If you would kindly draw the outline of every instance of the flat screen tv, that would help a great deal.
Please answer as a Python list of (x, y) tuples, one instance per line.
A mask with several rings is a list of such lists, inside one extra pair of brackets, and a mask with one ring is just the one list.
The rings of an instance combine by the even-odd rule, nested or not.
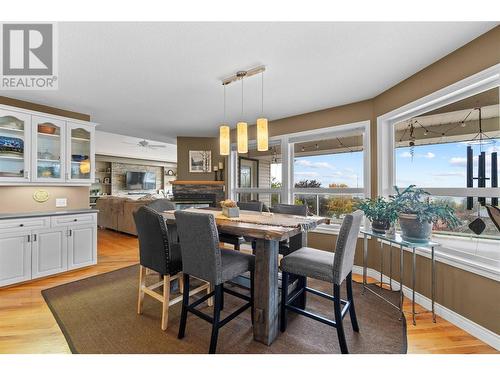
[(156, 178), (155, 173), (151, 172), (126, 172), (126, 190), (152, 190), (156, 189)]

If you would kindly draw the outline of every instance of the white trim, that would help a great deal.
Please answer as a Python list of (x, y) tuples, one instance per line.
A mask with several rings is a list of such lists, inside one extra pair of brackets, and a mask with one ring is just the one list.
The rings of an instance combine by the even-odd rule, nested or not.
[[(34, 116), (44, 117), (53, 119), (57, 119), (63, 121), (69, 121), (74, 123), (91, 125), (98, 126), (99, 124), (94, 122), (82, 120), (71, 117), (66, 117), (49, 113), (44, 112), (40, 112), (19, 107), (10, 106), (8, 105), (0, 104), (0, 109), (4, 109), (4, 110), (20, 112)], [(72, 111), (67, 111), (70, 112)]]
[(322, 194), (366, 194), (366, 188), (293, 188), (292, 191), (295, 194), (315, 194), (313, 195)]
[(491, 188), (487, 187), (481, 188), (427, 188), (423, 188), (432, 195), (437, 196), (467, 197), (496, 197), (500, 196), (500, 188)]
[[(497, 350), (500, 350), (500, 336), (492, 331), (451, 310), (445, 306), (435, 303), (435, 313), (444, 319), (460, 328), (482, 341), (491, 346)], [(431, 300), (427, 297), (419, 293), (415, 292), (415, 302), (429, 311), (431, 308)], [(367, 275), (377, 280), (380, 280), (380, 272), (371, 268), (367, 268)], [(409, 287), (403, 285), (403, 293), (407, 298), (411, 299), (412, 291)], [(363, 266), (353, 266), (353, 273), (360, 275), (363, 275)], [(399, 289), (400, 283), (392, 279), (393, 288)], [(388, 283), (390, 281), (389, 277), (384, 274), (382, 276), (383, 282)]]
[(392, 188), (394, 185), (394, 167), (393, 152), (387, 152), (387, 150), (393, 150), (394, 144), (394, 131), (393, 124), (418, 115), (441, 107), (495, 87), (500, 86), (500, 63), (435, 92), (392, 111), (377, 117), (377, 145), (378, 187), (378, 195), (386, 196), (392, 193)]

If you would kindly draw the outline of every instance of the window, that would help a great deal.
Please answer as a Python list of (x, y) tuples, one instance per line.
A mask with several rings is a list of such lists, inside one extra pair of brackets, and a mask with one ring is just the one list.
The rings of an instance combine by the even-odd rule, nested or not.
[(354, 211), (356, 201), (369, 195), (369, 172), (367, 168), (369, 164), (369, 121), (350, 124), (276, 137), (271, 140), (268, 152), (257, 152), (254, 145), (250, 145), (248, 154), (240, 155), (233, 149), (231, 156), (231, 166), (230, 196), (241, 201), (259, 200), (270, 207), (278, 203), (307, 204), (311, 213), (332, 218), (332, 223), (340, 223), (346, 213)]
[[(454, 207), (462, 224), (452, 229), (438, 223), (433, 226), (433, 238), (442, 245), (440, 251), (443, 258), (473, 268), (484, 276), (497, 278), (500, 274), (500, 233), (487, 214), (484, 204), (497, 206), (500, 193), (498, 186), (498, 154), (500, 150), (500, 106), (499, 102), (500, 66), (495, 66), (416, 102), (378, 118), (378, 148), (379, 194), (388, 195), (393, 192), (392, 185), (402, 188), (414, 184), (430, 192), (432, 201), (442, 201)], [(477, 236), (468, 225), (477, 218), (485, 223), (485, 230)]]

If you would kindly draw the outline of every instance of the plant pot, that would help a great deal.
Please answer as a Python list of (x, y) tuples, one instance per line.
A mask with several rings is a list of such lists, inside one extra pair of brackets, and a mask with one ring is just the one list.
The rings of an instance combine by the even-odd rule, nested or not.
[(378, 233), (385, 234), (386, 231), (390, 228), (390, 224), (388, 220), (372, 220), (371, 225), (372, 230), (373, 232)]
[(222, 211), (223, 215), (229, 218), (239, 217), (239, 207), (222, 207)]
[(432, 222), (427, 221), (421, 222), (418, 219), (417, 215), (413, 214), (405, 214), (403, 213), (399, 215), (399, 219), (402, 235), (403, 240), (411, 242), (425, 242), (429, 240), (432, 232)]

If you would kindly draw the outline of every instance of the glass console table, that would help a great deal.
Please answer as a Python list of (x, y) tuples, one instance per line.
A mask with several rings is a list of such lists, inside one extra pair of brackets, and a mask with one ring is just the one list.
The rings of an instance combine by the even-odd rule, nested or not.
[[(399, 309), (403, 316), (403, 297), (404, 299), (403, 288), (404, 264), (403, 260), (404, 248), (412, 249), (412, 317), (413, 325), (416, 325), (415, 314), (415, 295), (416, 273), (416, 248), (431, 248), (431, 261), (432, 265), (431, 274), (431, 298), (433, 323), (435, 323), (436, 319), (434, 307), (435, 297), (435, 281), (436, 277), (435, 270), (435, 248), (441, 245), (433, 241), (419, 242), (412, 242), (404, 240), (398, 233), (393, 237), (370, 230), (361, 230), (364, 236), (363, 267), (363, 293), (367, 290), (381, 298), (393, 306)], [(390, 247), (389, 286), (392, 291), (392, 251), (393, 247), (398, 247), (400, 251), (400, 291), (399, 305), (396, 305), (369, 287), (367, 286), (375, 284), (383, 288), (383, 246), (384, 242), (388, 243)], [(368, 239), (370, 237), (374, 238), (380, 242), (381, 256), (380, 282), (368, 283), (367, 278)]]

